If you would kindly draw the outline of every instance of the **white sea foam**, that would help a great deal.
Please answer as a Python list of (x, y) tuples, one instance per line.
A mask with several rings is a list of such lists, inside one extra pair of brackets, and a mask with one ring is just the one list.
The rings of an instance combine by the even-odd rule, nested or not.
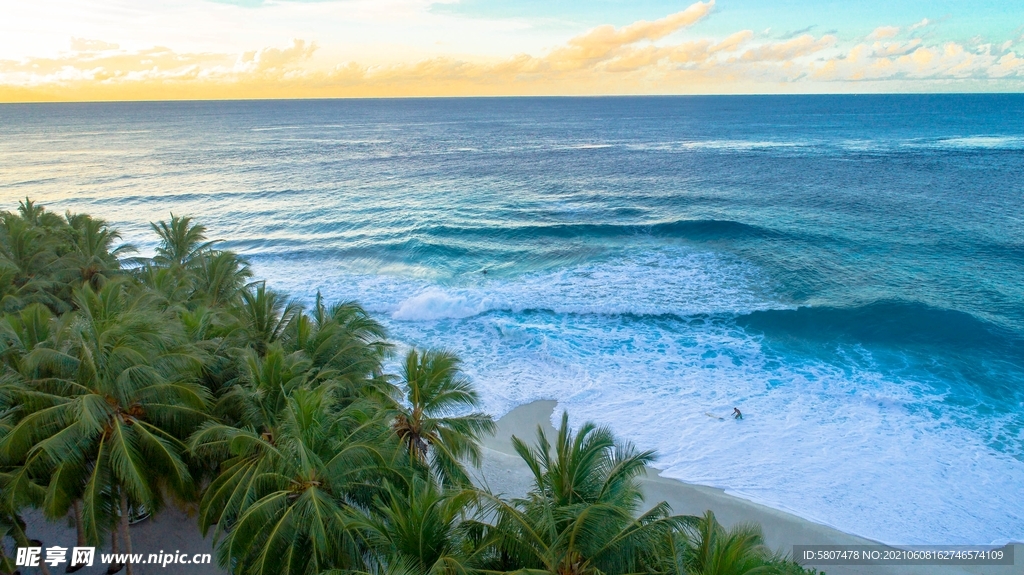
[[(931, 409), (943, 410), (942, 400), (921, 382), (890, 379), (870, 368), (813, 361), (798, 362), (765, 349), (761, 341), (727, 321), (689, 320), (638, 321), (627, 317), (575, 316), (547, 313), (525, 317), (505, 313), (456, 322), (424, 322), (394, 326), (402, 339), (453, 348), (468, 359), (467, 368), (493, 413), (500, 414), (520, 403), (552, 397), (579, 422), (591, 420), (611, 426), (618, 434), (660, 454), (658, 465), (669, 476), (726, 489), (730, 493), (888, 543), (983, 543), (1024, 537), (1024, 512), (1012, 502), (1024, 500), (1024, 464), (989, 448), (977, 433), (953, 425), (948, 416), (933, 417)], [(728, 419), (734, 405), (746, 414), (742, 423)], [(705, 413), (727, 418), (723, 422)]]
[(904, 146), (913, 147), (948, 149), (1000, 149), (1015, 150), (1024, 149), (1024, 137), (1012, 136), (997, 136), (977, 135), (972, 136), (944, 138), (936, 140), (922, 141), (917, 140), (906, 142)]
[[(612, 354), (589, 361), (597, 376), (587, 392), (558, 398), (575, 416), (609, 424), (619, 433), (662, 454), (659, 463), (668, 476), (723, 488), (731, 493), (861, 535), (892, 543), (985, 543), (1024, 536), (1024, 513), (1011, 502), (1024, 498), (1024, 464), (987, 447), (978, 435), (950, 424), (946, 417), (934, 418), (924, 406), (941, 409), (942, 402), (912, 381), (894, 381), (870, 369), (810, 362), (798, 365), (763, 350), (755, 338), (724, 326), (706, 326), (690, 332), (693, 342), (674, 346), (671, 353)], [(734, 405), (746, 414), (742, 423), (727, 418)], [(725, 421), (707, 417), (706, 412), (725, 417)]]
[(847, 151), (870, 152), (887, 152), (901, 148), (922, 149), (1002, 149), (1015, 150), (1024, 149), (1024, 138), (1016, 136), (969, 136), (935, 139), (898, 139), (894, 140), (874, 139), (825, 140), (821, 141), (803, 140), (715, 140), (671, 141), (624, 144), (627, 149), (638, 151), (678, 152), (695, 150), (734, 151), (739, 152), (765, 150), (791, 151), (803, 154), (826, 154)]
[(614, 144), (588, 143), (580, 144), (563, 146), (555, 149), (559, 149), (588, 150), (591, 149), (604, 149), (614, 147)]
[[(377, 309), (389, 313), (393, 319), (417, 321), (464, 318), (496, 310), (519, 312), (527, 310), (542, 310), (574, 314), (688, 315), (744, 312), (784, 307), (773, 294), (771, 288), (750, 265), (717, 254), (680, 249), (667, 249), (612, 261), (588, 264), (557, 271), (528, 274), (511, 281), (496, 279), (468, 287), (439, 287), (430, 283), (419, 288), (406, 284), (406, 288), (416, 291), (395, 304), (379, 302)], [(377, 279), (365, 278), (373, 284)]]
[(809, 145), (807, 142), (797, 141), (766, 141), (760, 140), (756, 141), (748, 140), (707, 140), (701, 141), (686, 142), (682, 143), (682, 147), (693, 149), (704, 149), (735, 150), (740, 151), (760, 149), (805, 147)]
[(990, 136), (972, 136), (974, 137), (951, 138), (938, 141), (941, 145), (951, 147), (997, 149), (1001, 148), (1008, 149), (1019, 149), (1024, 148), (1024, 138), (1018, 137)]
[[(714, 253), (667, 249), (634, 257), (509, 278), (491, 278), (447, 286), (414, 278), (345, 275), (318, 265), (304, 270), (284, 261), (262, 266), (256, 272), (271, 277), (273, 285), (307, 296), (319, 287), (329, 299), (358, 299), (383, 316), (394, 338), (406, 344), (451, 348), (460, 354), (490, 413), (501, 415), (517, 405), (539, 399), (555, 399), (578, 423), (588, 419), (611, 426), (618, 434), (660, 454), (658, 465), (669, 476), (707, 485), (850, 532), (895, 544), (932, 543), (982, 543), (1024, 539), (1024, 510), (1015, 503), (1024, 500), (1024, 463), (990, 448), (980, 432), (958, 425), (961, 420), (927, 382), (896, 378), (873, 366), (868, 352), (849, 348), (849, 362), (782, 355), (736, 325), (731, 316), (757, 309), (787, 307), (753, 266)], [(742, 423), (727, 418), (734, 405), (746, 414)]]
[(430, 287), (420, 293), (401, 302), (390, 316), (394, 319), (399, 320), (424, 321), (454, 318), (464, 318), (474, 316), (490, 309), (489, 302), (485, 299), (476, 298), (466, 295), (451, 294), (437, 287)]
[(660, 151), (675, 152), (695, 150), (743, 151), (778, 149), (808, 149), (814, 146), (813, 142), (801, 140), (786, 141), (770, 140), (689, 140), (636, 143), (625, 144), (626, 148), (637, 151)]

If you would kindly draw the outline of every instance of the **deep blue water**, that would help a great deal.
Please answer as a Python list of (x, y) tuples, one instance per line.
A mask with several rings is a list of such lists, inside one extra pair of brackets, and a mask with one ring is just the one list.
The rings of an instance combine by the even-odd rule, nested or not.
[[(945, 95), (937, 96), (852, 96), (380, 100), (24, 105), (0, 105), (0, 199), (5, 210), (27, 195), (58, 210), (86, 211), (112, 221), (145, 252), (154, 243), (145, 223), (174, 213), (194, 215), (230, 248), (249, 256), (260, 277), (306, 301), (320, 289), (330, 298), (358, 299), (384, 319), (399, 342), (457, 349), (495, 415), (532, 399), (555, 398), (577, 419), (595, 419), (646, 448), (657, 448), (668, 475), (709, 485), (857, 533), (895, 543), (984, 543), (1024, 536), (1024, 95)], [(745, 412), (742, 423), (706, 417), (729, 413), (734, 405)]]

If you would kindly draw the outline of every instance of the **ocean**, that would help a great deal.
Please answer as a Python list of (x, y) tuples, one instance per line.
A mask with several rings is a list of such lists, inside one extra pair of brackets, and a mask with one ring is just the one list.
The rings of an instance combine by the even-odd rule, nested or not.
[[(87, 212), (110, 221), (145, 254), (155, 245), (147, 223), (176, 214), (194, 216), (222, 246), (245, 255), (268, 284), (308, 303), (319, 289), (329, 300), (356, 299), (383, 321), (400, 346), (443, 347), (458, 351), (492, 415), (537, 399), (555, 399), (576, 423), (592, 419), (644, 449), (656, 449), (664, 475), (706, 485), (860, 535), (895, 544), (983, 544), (1024, 538), (1024, 95), (825, 96), (442, 99), (0, 105), (0, 201), (10, 211), (26, 195), (56, 211)], [(742, 422), (728, 417), (735, 406), (744, 413)]]

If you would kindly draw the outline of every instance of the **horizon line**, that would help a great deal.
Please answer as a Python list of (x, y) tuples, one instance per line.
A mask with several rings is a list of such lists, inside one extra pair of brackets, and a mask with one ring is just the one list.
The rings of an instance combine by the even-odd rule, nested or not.
[(431, 95), (409, 96), (327, 96), (247, 98), (176, 98), (154, 99), (40, 100), (22, 100), (0, 101), (0, 105), (73, 104), (147, 103), (222, 102), (318, 101), (391, 100), (451, 100), (544, 99), (661, 98), (694, 98), (773, 97), (869, 96), (981, 96), (990, 95), (1001, 96), (1024, 95), (1024, 91), (987, 91), (960, 91), (954, 92), (932, 91), (876, 92), (831, 92), (771, 93), (757, 92), (735, 93), (681, 94), (575, 94), (529, 95), (449, 95), (443, 96)]

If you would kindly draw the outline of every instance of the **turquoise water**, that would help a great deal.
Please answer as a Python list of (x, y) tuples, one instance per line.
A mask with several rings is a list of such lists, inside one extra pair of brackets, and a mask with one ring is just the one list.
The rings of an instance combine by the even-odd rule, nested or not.
[[(358, 299), (380, 316), (400, 343), (455, 348), (496, 416), (534, 399), (555, 399), (577, 419), (594, 419), (659, 455), (668, 476), (709, 485), (858, 534), (894, 543), (983, 543), (1024, 537), (1024, 95), (421, 100), (0, 105), (0, 199), (9, 210), (26, 194), (59, 210), (85, 211), (109, 219), (145, 251), (153, 247), (145, 223), (174, 213), (194, 215), (230, 248), (249, 256), (260, 277), (306, 301), (319, 289), (330, 298)], [(728, 414), (735, 405), (745, 413), (743, 422), (706, 416)]]

